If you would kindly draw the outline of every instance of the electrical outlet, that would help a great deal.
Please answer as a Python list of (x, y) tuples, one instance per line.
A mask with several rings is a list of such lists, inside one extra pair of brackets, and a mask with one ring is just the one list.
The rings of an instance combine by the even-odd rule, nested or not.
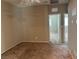
[(35, 39), (38, 39), (38, 36), (36, 36)]

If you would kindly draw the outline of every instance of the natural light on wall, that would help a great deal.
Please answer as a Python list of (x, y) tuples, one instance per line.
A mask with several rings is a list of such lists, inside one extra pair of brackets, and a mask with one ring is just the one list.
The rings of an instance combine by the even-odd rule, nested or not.
[(56, 44), (60, 44), (61, 42), (60, 29), (60, 21), (61, 15), (59, 14), (52, 14), (50, 15), (49, 16), (49, 36), (50, 42)]
[(68, 41), (68, 14), (64, 14), (64, 41), (67, 45)]

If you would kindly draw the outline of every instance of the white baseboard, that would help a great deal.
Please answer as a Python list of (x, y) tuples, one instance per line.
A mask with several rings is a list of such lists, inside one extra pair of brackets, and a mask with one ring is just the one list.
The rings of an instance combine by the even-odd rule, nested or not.
[(21, 43), (20, 41), (19, 43), (13, 44), (9, 47), (6, 49), (1, 51), (1, 55), (2, 54), (9, 50), (17, 45)]
[(22, 41), (25, 42), (32, 42), (35, 43), (33, 42), (38, 43), (48, 43), (50, 41)]
[(5, 52), (19, 44), (23, 42), (31, 42), (35, 43), (33, 42), (38, 43), (49, 43), (49, 41), (22, 41), (22, 42), (14, 44), (5, 50), (0, 52), (2, 53), (1, 54), (5, 53)]

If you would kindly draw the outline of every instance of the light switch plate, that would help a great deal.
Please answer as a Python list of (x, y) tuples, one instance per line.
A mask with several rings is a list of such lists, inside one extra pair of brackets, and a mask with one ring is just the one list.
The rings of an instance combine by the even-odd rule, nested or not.
[(75, 7), (72, 11), (72, 16), (75, 16), (76, 14), (76, 9)]

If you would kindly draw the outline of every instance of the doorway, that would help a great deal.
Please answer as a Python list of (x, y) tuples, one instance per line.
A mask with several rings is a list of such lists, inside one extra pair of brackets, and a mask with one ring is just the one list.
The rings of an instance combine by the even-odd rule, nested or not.
[(56, 44), (60, 44), (61, 42), (61, 31), (60, 28), (61, 30), (60, 26), (61, 22), (60, 24), (61, 20), (60, 22), (61, 18), (61, 15), (59, 14), (50, 14), (49, 17), (49, 41), (52, 43)]
[[(49, 41), (54, 44), (68, 44), (68, 13), (66, 13), (62, 16), (65, 17), (63, 19), (64, 21), (62, 25), (60, 24), (62, 23), (61, 20), (61, 14), (49, 14)], [(62, 39), (62, 37), (63, 37), (63, 38)]]

